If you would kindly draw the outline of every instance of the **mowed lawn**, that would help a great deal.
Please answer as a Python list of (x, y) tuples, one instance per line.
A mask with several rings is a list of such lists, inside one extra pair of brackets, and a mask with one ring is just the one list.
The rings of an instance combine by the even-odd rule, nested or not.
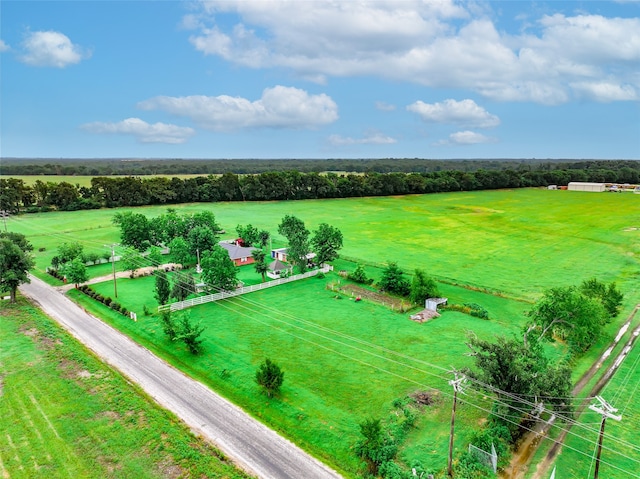
[[(357, 475), (360, 463), (352, 450), (359, 437), (358, 423), (369, 417), (386, 417), (392, 408), (392, 401), (413, 392), (441, 390), (439, 403), (427, 410), (407, 445), (406, 462), (417, 459), (432, 471), (443, 469), (447, 450), (450, 404), (447, 381), (453, 377), (450, 371), (472, 365), (465, 342), (470, 332), (488, 340), (498, 334), (515, 334), (523, 325), (523, 303), (450, 286), (444, 291), (454, 299), (481, 302), (483, 297), (492, 298), (489, 307), (497, 313), (488, 321), (455, 312), (447, 312), (432, 322), (421, 324), (410, 321), (407, 313), (398, 313), (377, 304), (343, 297), (326, 288), (326, 284), (339, 278), (333, 273), (325, 278), (312, 278), (228, 300), (187, 309), (191, 319), (205, 325), (203, 353), (196, 357), (190, 355), (181, 344), (171, 343), (165, 337), (158, 317), (138, 314), (138, 322), (108, 312), (102, 306), (92, 305), (77, 292), (72, 295), (102, 316), (106, 315), (112, 324), (178, 366), (185, 369), (323, 460), (349, 475)], [(256, 368), (268, 356), (285, 370), (285, 381), (280, 397), (267, 400), (254, 381)], [(472, 432), (483, 416), (488, 405), (482, 397), (474, 395), (468, 406), (461, 406), (457, 451), (464, 449)], [(153, 288), (153, 278), (119, 280), (119, 301), (140, 311), (144, 292)], [(99, 293), (112, 294), (112, 284), (108, 282), (93, 286)]]
[(9, 305), (5, 300), (0, 306), (0, 477), (5, 478), (157, 478), (180, 477), (242, 478), (247, 476), (239, 471), (213, 448), (194, 436), (172, 415), (153, 403), (143, 393), (114, 371), (99, 361), (35, 307), (21, 299), (17, 305)]

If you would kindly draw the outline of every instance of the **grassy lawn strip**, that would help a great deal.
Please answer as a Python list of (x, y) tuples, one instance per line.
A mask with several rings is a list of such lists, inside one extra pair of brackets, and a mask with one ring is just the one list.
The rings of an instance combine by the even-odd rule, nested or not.
[(0, 335), (2, 342), (0, 359), (0, 477), (7, 478), (160, 478), (181, 477), (244, 478), (249, 477), (236, 469), (219, 451), (195, 436), (171, 414), (159, 407), (140, 390), (92, 355), (39, 310), (21, 298), (15, 306), (3, 301), (0, 317)]
[[(486, 305), (493, 317), (489, 321), (452, 311), (429, 323), (419, 324), (409, 320), (408, 313), (400, 314), (380, 305), (366, 301), (356, 302), (345, 297), (340, 299), (325, 285), (340, 278), (334, 272), (323, 279), (312, 278), (229, 300), (199, 306), (188, 310), (192, 319), (205, 325), (203, 354), (194, 357), (179, 343), (170, 343), (165, 337), (157, 316), (144, 316), (140, 312), (144, 303), (154, 311), (157, 304), (149, 302), (149, 292), (153, 285), (153, 278), (123, 279), (118, 282), (119, 299), (123, 305), (139, 313), (137, 323), (116, 314), (75, 291), (68, 293), (87, 308), (176, 366), (202, 381), (321, 459), (349, 475), (361, 470), (352, 448), (359, 438), (358, 423), (368, 417), (382, 417), (388, 414), (393, 400), (419, 390), (441, 389), (447, 392), (449, 375), (424, 363), (460, 368), (471, 364), (465, 340), (469, 330), (484, 338), (517, 332), (523, 321), (523, 303), (443, 284), (443, 292), (458, 302), (477, 302)], [(415, 430), (411, 431), (407, 450), (403, 455), (408, 461), (419, 459), (433, 471), (445, 467), (450, 399), (445, 393), (440, 402), (425, 411)], [(256, 369), (266, 356), (275, 361), (285, 370), (285, 379), (280, 398), (269, 399), (262, 395), (254, 380)], [(480, 424), (484, 412), (472, 406), (461, 407), (460, 431), (455, 447), (464, 448), (473, 425)], [(112, 284), (108, 282), (92, 286), (98, 293), (111, 294)], [(484, 408), (489, 406), (480, 394), (469, 401)], [(401, 359), (373, 345), (404, 354)]]

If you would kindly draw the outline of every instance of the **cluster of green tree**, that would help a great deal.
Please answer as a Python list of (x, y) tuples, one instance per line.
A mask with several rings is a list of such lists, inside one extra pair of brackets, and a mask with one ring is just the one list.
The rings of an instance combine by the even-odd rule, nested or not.
[(31, 282), (28, 277), (28, 272), (34, 265), (34, 261), (32, 255), (33, 247), (23, 234), (12, 232), (0, 232), (0, 293), (10, 292), (10, 302), (15, 303), (17, 289), (20, 284)]
[[(557, 413), (559, 421), (572, 417), (571, 375), (570, 362), (573, 355), (584, 353), (597, 339), (606, 323), (619, 314), (623, 296), (614, 283), (606, 284), (594, 278), (575, 286), (549, 289), (527, 314), (531, 319), (522, 336), (509, 339), (501, 337), (495, 342), (481, 340), (473, 336), (469, 338), (468, 345), (474, 360), (475, 369), (466, 370), (465, 374), (478, 386), (495, 397), (492, 413), (486, 426), (477, 436), (477, 446), (485, 450), (491, 441), (506, 452), (505, 446), (513, 445), (542, 413)], [(463, 455), (458, 462), (459, 472), (466, 477), (488, 477), (486, 468), (469, 455)], [(546, 356), (542, 345), (545, 341), (562, 340), (568, 344), (570, 351), (564, 361), (551, 360)]]
[(3, 175), (66, 175), (97, 176), (130, 175), (138, 176), (155, 175), (199, 174), (203, 175), (231, 173), (242, 174), (254, 174), (272, 171), (325, 172), (330, 171), (387, 173), (392, 172), (430, 172), (447, 170), (470, 171), (482, 170), (559, 169), (573, 168), (584, 169), (608, 169), (617, 170), (626, 166), (637, 169), (633, 162), (628, 160), (506, 159), (452, 159), (438, 160), (415, 158), (341, 159), (135, 159), (45, 159), (3, 158)]
[(565, 185), (572, 181), (616, 182), (634, 184), (640, 182), (640, 162), (630, 162), (631, 166), (600, 168), (529, 168), (492, 170), (480, 169), (472, 171), (448, 170), (430, 172), (356, 173), (326, 173), (290, 171), (270, 171), (257, 174), (244, 175), (228, 172), (218, 177), (210, 175), (182, 179), (177, 177), (93, 177), (89, 188), (65, 182), (55, 183), (38, 180), (31, 186), (26, 185), (23, 180), (14, 178), (0, 178), (0, 208), (11, 213), (45, 211), (52, 209), (68, 210), (197, 202), (287, 200), (381, 196), (544, 186), (551, 184)]
[(373, 418), (367, 419), (359, 424), (361, 437), (355, 446), (356, 454), (363, 460), (369, 477), (381, 477), (385, 479), (408, 479), (419, 473), (425, 472), (422, 466), (419, 462), (412, 464), (412, 471), (408, 471), (399, 466), (394, 460), (408, 433), (415, 426), (418, 416), (415, 400), (408, 396), (394, 400), (392, 404), (393, 409), (385, 421)]
[[(382, 291), (390, 293), (397, 296), (406, 297), (414, 304), (424, 305), (427, 298), (438, 297), (440, 294), (436, 282), (422, 270), (416, 268), (411, 282), (407, 277), (404, 271), (398, 266), (396, 262), (389, 262), (384, 269), (376, 286)], [(358, 264), (353, 272), (348, 275), (349, 279), (362, 284), (373, 284), (374, 280), (368, 277), (362, 265)]]
[(537, 339), (560, 340), (567, 343), (573, 354), (581, 354), (590, 348), (598, 338), (602, 331), (603, 327), (619, 314), (624, 296), (613, 282), (608, 285), (593, 278), (582, 282), (579, 287), (574, 286), (553, 288), (546, 291), (528, 314), (531, 319), (524, 336), (525, 340), (537, 335)]

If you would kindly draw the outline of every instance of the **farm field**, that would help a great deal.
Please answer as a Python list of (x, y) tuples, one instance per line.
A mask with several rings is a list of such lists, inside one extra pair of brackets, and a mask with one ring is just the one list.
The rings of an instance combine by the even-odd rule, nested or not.
[(243, 478), (247, 476), (223, 459), (219, 452), (192, 435), (175, 417), (160, 408), (121, 376), (98, 360), (36, 308), (21, 299), (16, 306), (3, 303), (0, 318), (0, 334), (2, 338), (0, 386), (0, 478), (84, 478), (109, 477), (162, 478), (179, 476)]
[[(423, 268), (436, 278), (528, 300), (536, 299), (544, 289), (554, 286), (573, 284), (594, 276), (603, 281), (616, 281), (624, 292), (639, 292), (640, 222), (640, 196), (584, 193), (535, 189), (520, 189), (411, 196), (281, 202), (213, 203), (144, 207), (134, 209), (150, 216), (161, 214), (169, 206), (181, 213), (192, 213), (206, 209), (212, 211), (223, 228), (233, 237), (236, 225), (249, 223), (271, 232), (274, 237), (274, 247), (284, 240), (275, 231), (284, 214), (297, 215), (311, 230), (324, 221), (339, 228), (346, 237), (342, 255), (365, 262), (382, 263), (395, 260), (404, 269)], [(8, 225), (14, 230), (26, 234), (37, 249), (44, 246), (47, 251), (37, 255), (37, 266), (41, 271), (49, 264), (57, 243), (78, 238), (87, 250), (106, 251), (105, 245), (119, 241), (118, 231), (110, 222), (116, 210), (104, 209), (88, 211), (43, 213), (10, 218)]]
[[(336, 299), (323, 283), (337, 280), (335, 275), (305, 281), (227, 301), (191, 309), (190, 314), (208, 326), (203, 356), (195, 358), (165, 341), (157, 318), (142, 316), (145, 289), (152, 298), (153, 279), (118, 280), (121, 303), (139, 314), (136, 324), (80, 297), (86, 308), (101, 312), (115, 325), (178, 366), (192, 368), (193, 374), (323, 459), (354, 476), (360, 468), (352, 448), (358, 437), (358, 423), (368, 416), (386, 417), (394, 400), (417, 390), (436, 388), (441, 400), (423, 412), (401, 455), (407, 465), (417, 458), (434, 471), (445, 467), (450, 401), (447, 370), (471, 365), (464, 342), (469, 330), (486, 339), (519, 331), (532, 301), (547, 287), (576, 284), (595, 275), (602, 281), (616, 281), (626, 295), (622, 318), (639, 299), (640, 212), (637, 195), (574, 193), (530, 189), (384, 198), (288, 202), (175, 205), (180, 213), (210, 209), (231, 236), (237, 224), (250, 224), (273, 232), (285, 213), (302, 218), (311, 230), (324, 221), (341, 229), (345, 238), (343, 256), (367, 264), (372, 276), (376, 276), (376, 265), (393, 260), (408, 271), (419, 266), (439, 280), (443, 294), (456, 302), (475, 302), (488, 308), (492, 320), (487, 321), (451, 311), (434, 321), (420, 325), (379, 305)], [(11, 229), (26, 234), (37, 249), (37, 268), (44, 271), (60, 242), (80, 240), (87, 250), (105, 251), (104, 245), (119, 241), (118, 232), (110, 221), (116, 210), (37, 214), (10, 218)], [(252, 378), (264, 356), (277, 360), (287, 373), (281, 399), (269, 400), (259, 394)], [(481, 423), (488, 403), (481, 395), (473, 395), (461, 409), (455, 449), (463, 451), (474, 426)], [(618, 325), (612, 323), (597, 346), (601, 349), (616, 335)], [(595, 351), (576, 364), (576, 376), (587, 368)], [(135, 209), (151, 216), (163, 213), (165, 207)], [(93, 288), (111, 295), (113, 284), (109, 281)], [(339, 260), (335, 269), (351, 269), (355, 263)], [(96, 276), (110, 273), (109, 265), (96, 266)], [(275, 235), (273, 247), (284, 245), (283, 238)], [(551, 352), (559, 355), (563, 348), (556, 346)]]

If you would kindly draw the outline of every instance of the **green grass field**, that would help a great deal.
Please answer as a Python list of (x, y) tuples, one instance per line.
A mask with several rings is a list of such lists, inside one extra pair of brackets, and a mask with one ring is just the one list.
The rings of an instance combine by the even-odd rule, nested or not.
[[(188, 367), (194, 375), (348, 475), (356, 475), (359, 465), (351, 449), (358, 436), (357, 423), (368, 416), (383, 417), (390, 409), (393, 400), (417, 389), (434, 387), (442, 390), (442, 402), (425, 412), (401, 454), (406, 464), (417, 458), (433, 470), (442, 469), (447, 445), (449, 401), (446, 370), (471, 364), (464, 341), (469, 330), (485, 338), (518, 332), (524, 321), (523, 313), (547, 287), (576, 284), (591, 277), (617, 282), (626, 295), (623, 318), (639, 300), (640, 207), (638, 195), (613, 195), (529, 189), (415, 196), (291, 202), (195, 204), (174, 206), (181, 213), (211, 209), (231, 237), (237, 224), (249, 224), (275, 232), (284, 214), (297, 215), (312, 229), (324, 221), (341, 229), (345, 238), (343, 256), (363, 262), (372, 276), (380, 275), (376, 265), (393, 260), (408, 271), (419, 266), (441, 281), (442, 293), (456, 302), (477, 302), (490, 310), (490, 322), (449, 311), (435, 321), (421, 325), (378, 305), (335, 299), (320, 280), (313, 279), (190, 310), (193, 317), (208, 325), (204, 355), (194, 358), (165, 340), (156, 318), (142, 316), (142, 304), (152, 307), (153, 278), (118, 281), (120, 303), (139, 314), (136, 324), (80, 297), (86, 307), (107, 316), (112, 323), (180, 367)], [(10, 218), (10, 228), (26, 234), (37, 249), (37, 268), (44, 271), (60, 242), (80, 240), (87, 250), (105, 251), (104, 245), (119, 241), (118, 232), (110, 222), (116, 209), (85, 212), (36, 214)], [(281, 399), (266, 400), (252, 380), (256, 367), (267, 355), (281, 364), (287, 373)], [(463, 450), (473, 426), (482, 423), (484, 398), (475, 395), (461, 410), (456, 449)], [(619, 324), (611, 324), (592, 352), (575, 364), (575, 380), (616, 334)], [(164, 206), (135, 209), (152, 217), (165, 211)], [(108, 264), (91, 268), (93, 277), (109, 273)], [(109, 281), (95, 288), (111, 296), (114, 287)], [(339, 261), (336, 269), (350, 269), (354, 263)], [(283, 238), (274, 235), (274, 247), (283, 245)], [(404, 354), (401, 359), (376, 346)], [(562, 354), (556, 345), (548, 350), (553, 354)]]
[[(431, 323), (421, 324), (410, 321), (407, 314), (397, 313), (376, 304), (335, 298), (336, 294), (325, 288), (325, 283), (337, 279), (331, 275), (324, 279), (313, 278), (231, 300), (189, 309), (192, 318), (207, 326), (203, 354), (194, 358), (184, 348), (166, 340), (156, 316), (138, 316), (137, 322), (115, 315), (109, 316), (114, 325), (158, 353), (196, 376), (322, 459), (351, 475), (358, 471), (358, 461), (350, 450), (358, 438), (358, 422), (369, 416), (381, 417), (387, 414), (393, 400), (416, 390), (443, 389), (451, 377), (445, 370), (471, 365), (464, 340), (469, 330), (486, 340), (498, 332), (515, 333), (522, 323), (522, 314), (509, 320), (486, 321), (455, 312), (447, 312)], [(445, 394), (444, 401), (427, 415), (423, 424), (415, 432), (414, 446), (418, 448), (433, 440), (434, 433), (443, 437), (430, 461), (421, 456), (418, 449), (412, 450), (431, 470), (441, 469), (443, 454), (447, 446), (449, 399)], [(266, 356), (276, 360), (286, 372), (285, 384), (280, 399), (269, 400), (262, 396), (253, 380), (257, 366)], [(153, 278), (119, 281), (121, 303), (141, 308), (140, 293), (153, 287)], [(492, 296), (494, 309), (517, 311), (523, 304)], [(99, 293), (112, 294), (111, 283), (93, 286)], [(478, 421), (480, 412), (471, 407), (461, 413)], [(466, 434), (461, 432), (459, 448), (463, 448)], [(462, 289), (463, 294), (482, 295)], [(448, 293), (455, 293), (455, 287), (449, 287)], [(402, 356), (392, 355), (390, 351), (400, 352)]]
[[(595, 276), (604, 281), (616, 280), (623, 291), (639, 293), (640, 221), (640, 196), (600, 194), (534, 189), (470, 192), (413, 196), (285, 202), (225, 203), (174, 205), (179, 212), (213, 211), (221, 225), (233, 237), (236, 224), (251, 224), (270, 231), (278, 241), (277, 226), (285, 214), (297, 215), (312, 229), (324, 221), (338, 227), (345, 236), (344, 256), (375, 263), (395, 261), (403, 268), (421, 267), (436, 277), (454, 282), (497, 291), (518, 298), (533, 299), (547, 287), (579, 283), (584, 279)], [(115, 210), (104, 209), (95, 211), (61, 212), (18, 216), (10, 219), (8, 225), (12, 230), (25, 233), (37, 248), (44, 247), (48, 250), (38, 256), (38, 267), (43, 270), (49, 263), (58, 242), (79, 239), (87, 248), (102, 252), (106, 245), (119, 240), (118, 230), (110, 223)], [(150, 216), (161, 214), (167, 208), (158, 206), (135, 209)]]
[(194, 436), (176, 418), (153, 403), (142, 392), (97, 359), (36, 308), (21, 299), (17, 306), (2, 302), (0, 318), (0, 412), (0, 478), (153, 478), (186, 477), (236, 478), (247, 477), (224, 459), (218, 451)]

